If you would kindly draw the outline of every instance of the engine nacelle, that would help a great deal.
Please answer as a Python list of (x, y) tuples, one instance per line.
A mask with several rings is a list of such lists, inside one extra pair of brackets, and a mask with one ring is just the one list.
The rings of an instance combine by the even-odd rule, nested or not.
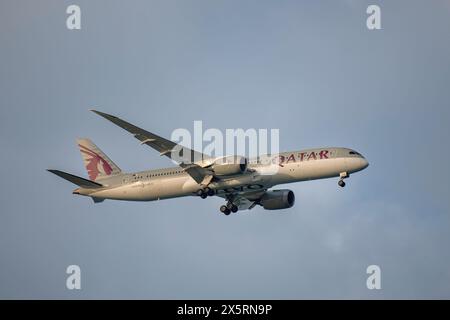
[(268, 191), (261, 197), (260, 204), (267, 210), (274, 210), (290, 208), (294, 205), (295, 201), (295, 196), (293, 191), (285, 189), (286, 190), (278, 190)]
[(241, 174), (247, 171), (248, 163), (247, 158), (239, 156), (227, 156), (229, 157), (224, 157), (217, 160), (213, 163), (212, 168), (215, 174), (220, 176), (224, 176), (237, 174)]

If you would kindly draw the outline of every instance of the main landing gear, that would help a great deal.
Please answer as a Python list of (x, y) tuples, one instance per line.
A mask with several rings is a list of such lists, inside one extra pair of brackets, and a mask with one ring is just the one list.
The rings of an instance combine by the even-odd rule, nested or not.
[[(234, 205), (232, 201), (232, 197), (228, 197), (227, 200), (228, 200), (226, 205), (221, 205), (220, 210), (221, 212), (226, 215), (230, 215), (230, 213), (236, 213), (238, 210), (238, 206)], [(215, 195), (215, 190), (212, 189), (208, 187), (204, 187), (206, 188), (200, 189), (196, 192), (197, 196), (202, 197), (200, 198), (205, 199), (209, 196), (211, 196)]]
[(347, 172), (343, 172), (341, 173), (340, 174), (340, 180), (338, 181), (338, 185), (341, 187), (345, 187), (346, 183), (345, 184), (344, 179), (348, 178), (350, 176)]
[(238, 211), (238, 207), (237, 206), (230, 202), (228, 202), (227, 205), (222, 205), (220, 208), (220, 210), (223, 214), (228, 215), (232, 212), (235, 213)]
[(201, 197), (202, 199), (206, 199), (209, 196), (213, 196), (215, 193), (216, 192), (212, 189), (208, 187), (207, 187), (203, 189), (199, 189), (197, 192), (197, 195)]

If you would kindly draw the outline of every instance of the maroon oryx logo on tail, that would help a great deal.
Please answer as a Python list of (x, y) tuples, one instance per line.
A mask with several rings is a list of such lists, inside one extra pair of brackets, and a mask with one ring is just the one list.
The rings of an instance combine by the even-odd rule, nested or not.
[(111, 167), (109, 163), (101, 156), (95, 152), (80, 144), (79, 143), (80, 151), (88, 156), (86, 165), (86, 168), (88, 172), (88, 174), (91, 180), (95, 180), (98, 176), (102, 167), (104, 174), (109, 175), (111, 174), (113, 169)]

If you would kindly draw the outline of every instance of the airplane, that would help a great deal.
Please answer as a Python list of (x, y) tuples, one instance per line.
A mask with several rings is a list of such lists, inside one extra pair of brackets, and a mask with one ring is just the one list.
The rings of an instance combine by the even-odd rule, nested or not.
[[(286, 152), (249, 159), (241, 156), (228, 156), (216, 158), (182, 147), (184, 151), (196, 157), (197, 161), (191, 163), (174, 159), (172, 151), (181, 145), (140, 128), (117, 117), (95, 110), (90, 110), (127, 131), (144, 144), (177, 162), (178, 167), (174, 167), (130, 173), (125, 173), (89, 139), (77, 139), (78, 144), (90, 180), (58, 170), (47, 169), (52, 173), (79, 186), (72, 193), (91, 197), (96, 204), (107, 199), (137, 201), (150, 201), (189, 196), (197, 196), (203, 199), (214, 195), (225, 199), (226, 203), (220, 207), (220, 212), (226, 215), (242, 210), (253, 209), (257, 204), (267, 210), (289, 209), (295, 204), (295, 194), (289, 189), (269, 190), (276, 185), (303, 181), (339, 177), (338, 186), (345, 187), (344, 180), (354, 173), (365, 169), (369, 164), (362, 154), (348, 148), (328, 147)], [(276, 173), (269, 173), (271, 166), (277, 166)]]

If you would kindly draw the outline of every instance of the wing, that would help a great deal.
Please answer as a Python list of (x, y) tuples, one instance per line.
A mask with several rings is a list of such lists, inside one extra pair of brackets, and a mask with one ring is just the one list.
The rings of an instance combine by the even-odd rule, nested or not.
[(188, 173), (197, 183), (207, 186), (212, 180), (214, 177), (214, 172), (212, 172), (212, 170), (202, 167), (196, 164), (191, 164), (179, 163), (180, 167), (182, 167), (184, 171)]
[[(90, 110), (101, 116), (134, 135), (137, 139), (141, 141), (141, 144), (145, 144), (158, 151), (160, 154), (168, 157), (180, 164), (181, 162), (188, 163), (194, 163), (208, 159), (210, 159), (210, 157), (196, 151), (190, 149), (145, 130), (123, 120), (115, 116), (111, 115), (95, 110)], [(180, 156), (174, 153), (177, 151), (184, 153), (180, 155), (186, 161), (178, 161), (180, 157), (172, 157), (175, 156)], [(186, 157), (183, 157), (185, 153)]]
[(204, 167), (210, 164), (210, 162), (204, 161), (212, 158), (199, 152), (190, 149), (145, 130), (123, 120), (115, 116), (111, 115), (95, 110), (90, 110), (129, 132), (143, 144), (145, 144), (158, 151), (161, 156), (167, 156), (183, 168), (197, 183), (202, 184), (209, 183), (213, 176), (212, 172)]
[(267, 190), (263, 188), (263, 190), (254, 191), (250, 192), (246, 192), (230, 193), (220, 194), (217, 196), (224, 198), (228, 200), (232, 200), (233, 204), (237, 205), (239, 210), (249, 210), (253, 208), (254, 206), (258, 204), (261, 198)]

